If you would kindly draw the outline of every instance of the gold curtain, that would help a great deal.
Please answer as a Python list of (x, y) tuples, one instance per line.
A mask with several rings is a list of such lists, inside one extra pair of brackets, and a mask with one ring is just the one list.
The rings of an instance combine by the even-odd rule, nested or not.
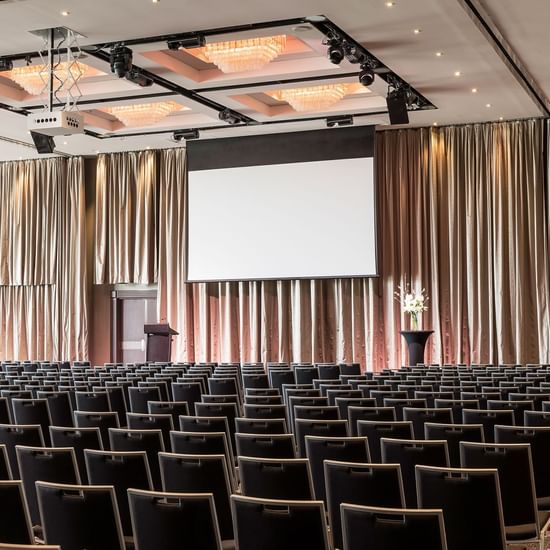
[(81, 158), (67, 159), (55, 159), (1, 163), (0, 168), (0, 261), (2, 273), (0, 284), (0, 359), (26, 359), (69, 360), (86, 358), (88, 353), (85, 246), (85, 224), (83, 162)]
[(135, 152), (98, 155), (96, 178), (95, 263), (95, 283), (126, 283), (149, 284), (157, 281), (157, 243), (156, 239), (157, 207), (157, 174), (156, 153), (152, 151)]

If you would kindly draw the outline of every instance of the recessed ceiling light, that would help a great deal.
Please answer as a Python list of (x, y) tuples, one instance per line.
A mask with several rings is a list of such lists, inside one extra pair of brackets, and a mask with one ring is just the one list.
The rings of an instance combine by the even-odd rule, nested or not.
[(486, 105), (487, 108), (490, 108), (491, 106), (490, 102), (489, 104), (488, 102)]
[(413, 30), (414, 34), (418, 34), (417, 35), (421, 33), (422, 31), (421, 29), (417, 28)]
[(395, 6), (395, 2), (392, 2), (388, 1), (387, 3), (386, 1), (386, 6), (390, 8)]
[(69, 16), (70, 14), (71, 13), (67, 10), (63, 10), (62, 12), (61, 10), (61, 15), (64, 16)]
[(433, 122), (433, 126), (438, 126), (438, 123), (437, 122)]
[(69, 142), (65, 141), (64, 140), (63, 145), (68, 145), (68, 143)]
[(472, 88), (471, 92), (473, 93), (477, 93), (478, 92), (477, 88)]
[(438, 57), (439, 57), (443, 56), (443, 52), (439, 51), (434, 54)]
[(159, 0), (152, 0), (152, 3), (158, 3), (161, 1)]
[(503, 115), (502, 117), (501, 115), (499, 118), (500, 121), (503, 121), (504, 119)]
[(96, 149), (95, 154), (99, 154), (100, 152), (101, 151), (97, 150)]
[(149, 150), (152, 148), (149, 146), (147, 146), (146, 149)]
[(454, 74), (455, 77), (459, 77), (461, 76), (461, 72), (459, 71), (455, 71)]

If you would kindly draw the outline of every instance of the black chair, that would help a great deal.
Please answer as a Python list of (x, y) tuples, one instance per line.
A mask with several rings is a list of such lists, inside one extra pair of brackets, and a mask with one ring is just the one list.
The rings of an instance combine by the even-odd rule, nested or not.
[(25, 399), (13, 398), (12, 405), (14, 417), (14, 423), (21, 425), (41, 425), (42, 432), (46, 445), (50, 445), (49, 426), (52, 424), (47, 399)]
[(12, 474), (14, 479), (20, 479), (20, 475), (17, 458), (16, 450), (16, 446), (21, 445), (31, 447), (44, 447), (44, 441), (42, 433), (42, 429), (40, 425), (0, 425), (0, 444), (5, 445)]
[(453, 422), (452, 409), (436, 408), (407, 408), (403, 408), (403, 420), (412, 422), (414, 437), (416, 439), (423, 439), (425, 435), (424, 426), (426, 422), (449, 424)]
[(40, 481), (36, 483), (41, 521), (46, 544), (59, 544), (63, 550), (86, 549), (124, 550), (125, 546), (120, 521), (114, 487), (100, 486), (93, 486), (65, 485)]
[(494, 443), (494, 425), (509, 425), (513, 426), (515, 423), (515, 418), (514, 411), (509, 409), (505, 410), (493, 410), (463, 409), (463, 420), (464, 424), (479, 424), (483, 425), (485, 442)]
[(314, 489), (316, 500), (323, 500), (326, 504), (326, 494), (324, 470), (324, 461), (328, 460), (352, 463), (370, 463), (370, 456), (367, 438), (363, 437), (326, 437), (306, 436), (305, 441), (307, 458), (309, 459)]
[(329, 550), (329, 546), (324, 508), (322, 502), (310, 501), (295, 501), (273, 500), (233, 495), (230, 500), (234, 519), (236, 544), (239, 550)]
[(84, 449), (103, 450), (102, 440), (99, 428), (95, 427), (83, 428), (62, 427), (50, 426), (50, 436), (53, 447), (62, 448), (72, 447), (74, 449), (81, 479), (86, 485), (88, 482), (84, 452)]
[(348, 416), (350, 432), (350, 435), (354, 436), (358, 435), (358, 420), (364, 420), (386, 422), (391, 422), (396, 421), (396, 415), (394, 407), (360, 407), (350, 406), (348, 409)]
[(10, 406), (7, 397), (0, 397), (0, 424), (8, 424), (12, 423)]
[(282, 388), (283, 384), (296, 384), (295, 376), (294, 372), (288, 368), (283, 370), (269, 370), (268, 374), (269, 378), (270, 386), (279, 390), (282, 395)]
[(161, 429), (163, 436), (165, 449), (170, 448), (170, 432), (174, 429), (173, 418), (171, 414), (149, 414), (127, 413), (127, 424), (129, 429), (138, 430)]
[(405, 398), (393, 399), (395, 398), (384, 398), (383, 402), (384, 406), (391, 407), (395, 408), (396, 416), (397, 420), (404, 420), (403, 415), (403, 408), (418, 408), (427, 409), (427, 403), (425, 399)]
[(329, 387), (326, 391), (326, 396), (328, 401), (328, 405), (332, 406), (336, 405), (336, 398), (354, 398), (359, 399), (364, 398), (362, 390), (344, 389), (332, 389)]
[(159, 461), (161, 470), (163, 491), (182, 493), (208, 493), (213, 494), (222, 540), (233, 540), (233, 530), (229, 500), (231, 493), (231, 484), (226, 461), (224, 455), (188, 455), (159, 453)]
[(245, 403), (243, 409), (245, 418), (266, 419), (286, 419), (286, 406), (283, 404), (272, 404), (266, 405)]
[(125, 421), (125, 417), (128, 407), (127, 402), (128, 404), (129, 398), (126, 394), (125, 388), (121, 386), (106, 386), (101, 388), (101, 390), (107, 393), (110, 406), (110, 410), (117, 412), (121, 424)]
[(235, 452), (235, 418), (239, 417), (238, 412), (237, 405), (233, 403), (196, 403), (195, 406), (197, 416), (212, 417), (226, 417), (229, 431), (230, 442)]
[(112, 411), (109, 395), (106, 391), (96, 391), (94, 392), (90, 391), (84, 392), (78, 391), (75, 392), (76, 410), (87, 412), (99, 412)]
[(282, 419), (259, 419), (237, 418), (235, 420), (237, 433), (269, 434), (283, 434), (288, 432), (286, 420)]
[(46, 399), (48, 403), (48, 407), (50, 414), (51, 422), (53, 426), (73, 427), (74, 425), (72, 406), (69, 392), (51, 391), (37, 391), (37, 399)]
[(114, 486), (119, 510), (122, 529), (125, 536), (132, 537), (132, 528), (128, 503), (127, 492), (129, 488), (148, 490), (152, 490), (152, 481), (146, 451), (121, 452), (86, 450), (85, 455), (86, 470), (90, 485)]
[(302, 458), (306, 457), (305, 437), (309, 435), (323, 437), (348, 437), (347, 420), (318, 420), (296, 419), (295, 424), (295, 431), (297, 444), (298, 454)]
[(222, 550), (222, 544), (215, 509), (213, 496), (209, 494), (188, 494), (155, 492), (132, 489), (128, 489), (128, 498), (136, 547), (140, 550), (150, 550), (182, 548), (201, 550)]
[(231, 377), (232, 378), (208, 378), (208, 386), (209, 394), (214, 395), (236, 395), (240, 397), (240, 388), (236, 379)]
[(548, 474), (548, 466), (550, 454), (550, 427), (498, 426), (495, 426), (495, 443), (501, 444), (527, 443), (530, 445), (537, 501), (537, 506), (539, 510), (550, 510), (550, 477)]
[(294, 420), (298, 419), (321, 420), (340, 420), (339, 410), (337, 406), (294, 406)]
[(425, 438), (431, 440), (446, 440), (448, 446), (450, 466), (456, 468), (460, 467), (460, 441), (480, 442), (484, 442), (484, 436), (483, 425), (479, 424), (447, 424), (425, 423)]
[(173, 400), (177, 402), (185, 402), (188, 404), (189, 414), (194, 415), (196, 414), (195, 407), (195, 403), (200, 402), (203, 391), (200, 383), (196, 382), (176, 382), (172, 384), (172, 388)]
[(243, 383), (243, 387), (245, 390), (250, 389), (265, 389), (269, 388), (269, 380), (267, 374), (261, 374), (243, 373), (242, 377)]
[(155, 401), (148, 401), (148, 414), (171, 414), (172, 416), (174, 429), (179, 426), (179, 415), (188, 416), (189, 414), (189, 408), (187, 402), (183, 401), (169, 401), (165, 402), (161, 401), (153, 402)]
[(242, 456), (260, 458), (283, 459), (291, 459), (296, 457), (294, 435), (290, 434), (255, 434), (237, 433), (236, 438), (237, 457)]
[(283, 404), (282, 396), (278, 395), (246, 395), (245, 398), (245, 404), (256, 405), (279, 405)]
[(33, 525), (40, 525), (40, 519), (36, 489), (36, 481), (45, 481), (57, 483), (80, 484), (79, 472), (74, 450), (70, 448), (45, 448), (17, 446), (16, 451), (19, 468), (31, 519)]
[(361, 506), (344, 503), (341, 507), (343, 539), (343, 550), (366, 550), (365, 541), (373, 541), (372, 550), (395, 550), (399, 548), (407, 548), (413, 550), (447, 550), (443, 513), (439, 510), (416, 510), (381, 508)]
[(342, 548), (343, 543), (340, 508), (342, 503), (347, 503), (370, 506), (378, 506), (388, 508), (404, 508), (405, 503), (400, 466), (396, 464), (362, 464), (324, 460), (324, 469), (328, 514), (335, 548)]
[(281, 396), (279, 389), (267, 387), (268, 388), (254, 388), (248, 387), (250, 388), (245, 388), (245, 396)]
[(538, 538), (540, 533), (537, 510), (533, 471), (530, 447), (528, 444), (492, 444), (461, 442), (461, 464), (463, 468), (494, 468), (498, 469), (503, 509), (504, 522), (507, 542), (532, 540)]
[(297, 367), (294, 369), (296, 381), (297, 384), (312, 384), (314, 379), (319, 379), (319, 372), (317, 367), (311, 366), (304, 366), (302, 367)]
[(430, 466), (449, 467), (449, 461), (448, 450), (446, 441), (427, 440), (413, 440), (393, 439), (381, 438), (382, 463), (397, 463), (401, 465), (406, 503), (408, 508), (417, 508), (415, 472), (415, 466), (420, 464)]
[(2, 513), (0, 521), (0, 541), (16, 545), (30, 545), (34, 540), (29, 515), (21, 481), (18, 480), (14, 481), (0, 481), (0, 501), (2, 504)]
[(416, 466), (418, 502), (420, 508), (442, 509), (444, 516), (447, 540), (449, 550), (506, 550), (506, 545), (498, 472), (494, 469), (453, 469), (422, 466)]
[(148, 410), (148, 401), (161, 401), (161, 392), (158, 386), (154, 385), (149, 387), (132, 387), (128, 388), (129, 396), (129, 404), (130, 412), (136, 413), (147, 414)]
[(239, 457), (238, 461), (242, 495), (252, 497), (285, 500), (313, 500), (313, 487), (309, 463), (308, 459), (270, 459), (246, 457)]
[(368, 439), (371, 458), (374, 463), (380, 463), (382, 459), (380, 442), (382, 438), (405, 439), (409, 440), (413, 438), (413, 426), (411, 421), (377, 421), (359, 420), (357, 423), (359, 435)]
[(487, 410), (504, 410), (509, 409), (514, 411), (514, 425), (522, 425), (524, 416), (524, 411), (529, 410), (534, 410), (534, 401), (518, 400), (487, 400)]
[(349, 407), (373, 407), (376, 403), (376, 399), (362, 397), (358, 398), (342, 397), (338, 397), (335, 399), (335, 403), (339, 410), (341, 419), (345, 419), (349, 421)]
[(550, 426), (550, 412), (538, 411), (524, 411), (524, 420), (523, 424), (526, 426), (534, 426), (532, 427), (541, 426)]
[(164, 444), (161, 430), (141, 430), (121, 429), (109, 428), (110, 450), (123, 452), (130, 451), (146, 451), (154, 489), (161, 488), (161, 481), (158, 457), (158, 452), (164, 452)]
[(104, 450), (110, 450), (109, 429), (114, 428), (119, 428), (120, 424), (119, 423), (118, 413), (109, 411), (99, 412), (91, 412), (75, 411), (74, 414), (75, 422), (75, 426), (79, 428), (97, 427), (100, 431)]
[(332, 364), (328, 364), (324, 365), (320, 363), (317, 367), (319, 374), (319, 380), (339, 380), (340, 375), (341, 373), (339, 365)]
[(451, 399), (444, 399), (438, 398), (434, 400), (434, 408), (451, 408), (453, 412), (453, 419), (454, 423), (459, 423), (463, 422), (463, 415), (462, 413), (463, 409), (479, 409), (479, 400)]
[(5, 481), (14, 479), (12, 472), (9, 458), (6, 445), (4, 444), (0, 444), (0, 479)]
[(231, 437), (227, 418), (219, 416), (208, 417), (198, 416), (180, 416), (179, 418), (180, 430), (184, 432), (222, 432), (226, 434), (227, 440), (233, 452), (234, 452), (233, 446), (231, 442)]

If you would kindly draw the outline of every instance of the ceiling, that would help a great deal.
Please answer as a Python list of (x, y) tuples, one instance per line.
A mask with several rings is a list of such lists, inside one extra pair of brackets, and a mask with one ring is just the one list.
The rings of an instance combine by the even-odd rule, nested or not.
[[(65, 25), (81, 34), (80, 47), (134, 39), (321, 15), (325, 16), (424, 96), (436, 109), (409, 112), (411, 126), (438, 125), (547, 116), (550, 76), (547, 70), (546, 49), (550, 3), (546, 0), (530, 0), (529, 5), (512, 0), (342, 0), (280, 0), (271, 3), (254, 0), (159, 0), (96, 0), (87, 3), (80, 0), (0, 0), (1, 39), (0, 57), (38, 51), (43, 42), (29, 31)], [(156, 83), (145, 89), (112, 74), (108, 62), (88, 52), (82, 62), (89, 67), (88, 74), (78, 82), (82, 95), (79, 105), (90, 135), (76, 135), (56, 138), (56, 152), (71, 155), (90, 155), (103, 152), (182, 146), (171, 138), (174, 129), (199, 128), (201, 138), (221, 137), (325, 128), (327, 116), (354, 114), (354, 124), (389, 125), (385, 100), (387, 85), (378, 75), (370, 88), (356, 85), (359, 67), (344, 60), (339, 66), (328, 62), (322, 34), (312, 24), (300, 25), (280, 25), (273, 28), (220, 35), (207, 41), (279, 35), (287, 36), (285, 49), (276, 59), (259, 70), (225, 74), (196, 50), (169, 50), (165, 40), (132, 46), (135, 65), (197, 94), (207, 101), (195, 101), (193, 94), (180, 95)], [(0, 109), (0, 140), (0, 160), (37, 157), (23, 115)], [(331, 106), (301, 113), (277, 95), (281, 90), (328, 84), (351, 84), (343, 99)], [(145, 126), (126, 125), (109, 110), (116, 106), (159, 102), (172, 112), (159, 122)], [(42, 108), (42, 99), (25, 91), (5, 73), (0, 73), (0, 104), (34, 112)], [(261, 124), (233, 127), (221, 121), (209, 102), (234, 110)], [(20, 59), (15, 66), (26, 65)]]

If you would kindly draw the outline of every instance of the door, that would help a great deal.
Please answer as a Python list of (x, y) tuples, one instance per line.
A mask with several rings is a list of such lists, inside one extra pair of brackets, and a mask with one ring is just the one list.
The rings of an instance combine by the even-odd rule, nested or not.
[(146, 337), (143, 330), (145, 324), (157, 323), (156, 290), (116, 290), (112, 293), (114, 318), (113, 322), (112, 353), (114, 361), (126, 363), (145, 362), (146, 358)]

